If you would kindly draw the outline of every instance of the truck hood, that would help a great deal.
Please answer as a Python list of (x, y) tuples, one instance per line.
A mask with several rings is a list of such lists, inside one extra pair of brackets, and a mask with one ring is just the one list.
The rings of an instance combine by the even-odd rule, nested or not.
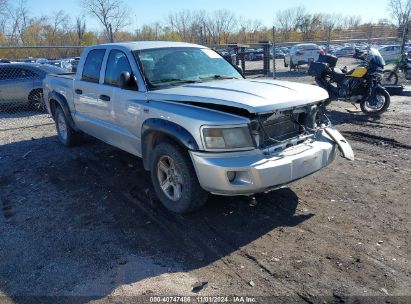
[(287, 109), (317, 102), (329, 98), (328, 93), (323, 89), (316, 86), (285, 81), (267, 80), (229, 79), (227, 80), (217, 80), (208, 82), (182, 85), (148, 92), (148, 100), (155, 100), (181, 102), (189, 102), (230, 106), (244, 109), (251, 113), (259, 113)]

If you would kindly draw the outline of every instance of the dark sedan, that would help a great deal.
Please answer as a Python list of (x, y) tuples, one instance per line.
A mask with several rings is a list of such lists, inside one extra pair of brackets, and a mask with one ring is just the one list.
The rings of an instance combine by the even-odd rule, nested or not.
[(62, 74), (66, 72), (63, 69), (48, 65), (40, 64), (16, 63), (0, 64), (0, 106), (5, 105), (18, 105), (27, 104), (33, 108), (40, 110), (45, 108), (44, 107), (42, 84), (43, 80), (47, 74)]

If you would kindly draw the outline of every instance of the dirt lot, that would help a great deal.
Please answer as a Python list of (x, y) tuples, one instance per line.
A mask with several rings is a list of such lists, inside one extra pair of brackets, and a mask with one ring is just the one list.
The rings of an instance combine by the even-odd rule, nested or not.
[[(79, 147), (68, 149), (58, 143), (51, 120), (46, 115), (28, 116), (26, 112), (10, 115), (0, 114), (0, 256), (0, 302), (32, 303), (33, 299), (20, 296), (90, 296), (65, 299), (82, 303), (90, 301), (117, 303), (119, 299), (136, 301), (133, 297), (119, 298), (115, 296), (146, 295), (206, 295), (291, 296), (276, 301), (350, 303), (350, 296), (359, 296), (362, 301), (388, 303), (411, 302), (410, 190), (411, 174), (410, 152), (411, 124), (411, 94), (409, 86), (405, 96), (392, 97), (392, 107), (379, 119), (368, 118), (360, 113), (347, 113), (347, 103), (333, 103), (328, 115), (350, 142), (356, 154), (356, 161), (350, 162), (339, 157), (327, 168), (284, 189), (252, 197), (211, 197), (205, 208), (189, 216), (178, 216), (166, 212), (155, 199), (149, 177), (139, 159), (96, 140), (91, 140)], [(193, 283), (208, 282), (201, 291), (192, 292)], [(310, 83), (310, 79), (296, 74), (298, 79)], [(267, 303), (274, 303), (273, 299), (264, 298)]]

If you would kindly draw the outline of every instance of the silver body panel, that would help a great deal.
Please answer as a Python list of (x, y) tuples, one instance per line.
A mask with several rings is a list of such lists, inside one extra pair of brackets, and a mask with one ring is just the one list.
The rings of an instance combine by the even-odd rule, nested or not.
[[(334, 160), (337, 149), (335, 143), (322, 135), (315, 140), (306, 142), (286, 149), (280, 152), (267, 155), (263, 154), (260, 150), (255, 150), (246, 152), (230, 153), (216, 153), (212, 154), (192, 151), (190, 154), (200, 183), (204, 189), (215, 194), (226, 195), (247, 195), (262, 192), (267, 192), (311, 174), (330, 164)], [(239, 176), (234, 181), (230, 182), (227, 176), (227, 171), (234, 171)]]
[[(138, 156), (142, 156), (142, 126), (148, 119), (157, 118), (172, 122), (186, 129), (192, 135), (200, 150), (189, 152), (202, 188), (211, 192), (221, 194), (248, 194), (263, 191), (276, 186), (285, 184), (314, 172), (328, 165), (334, 158), (337, 148), (336, 143), (329, 137), (320, 136), (317, 140), (307, 141), (276, 154), (265, 155), (260, 149), (242, 152), (227, 152), (215, 153), (205, 152), (201, 132), (202, 126), (243, 125), (251, 123), (249, 118), (205, 107), (209, 104), (240, 108), (252, 113), (262, 113), (295, 108), (319, 102), (329, 97), (327, 92), (315, 86), (281, 81), (236, 79), (218, 80), (195, 84), (189, 84), (151, 91), (147, 90), (143, 77), (131, 51), (139, 49), (166, 47), (193, 47), (204, 48), (203, 46), (181, 43), (157, 42), (137, 42), (133, 43), (107, 44), (88, 48), (82, 54), (75, 77), (48, 75), (44, 82), (45, 96), (54, 91), (62, 95), (67, 100), (75, 125), (83, 131), (112, 145)], [(104, 75), (108, 54), (113, 49), (123, 51), (127, 56), (138, 86), (138, 91), (126, 90), (104, 84)], [(106, 50), (98, 84), (81, 80), (84, 63), (88, 53), (95, 48)], [(230, 184), (227, 178), (227, 170), (246, 172), (244, 176), (249, 175), (251, 182), (238, 185)], [(103, 101), (98, 97), (102, 94), (110, 96), (110, 101)], [(50, 112), (49, 99), (45, 101)], [(80, 89), (82, 94), (74, 93)]]

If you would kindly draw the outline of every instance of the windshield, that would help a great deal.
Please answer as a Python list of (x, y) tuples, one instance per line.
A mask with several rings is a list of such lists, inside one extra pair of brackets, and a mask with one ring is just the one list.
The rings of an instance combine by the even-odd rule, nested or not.
[(372, 64), (376, 65), (380, 67), (384, 67), (385, 66), (385, 62), (383, 58), (378, 50), (374, 48), (370, 48), (368, 55), (368, 60), (370, 64)]
[(243, 78), (237, 70), (216, 52), (210, 49), (200, 48), (163, 48), (159, 49), (150, 49), (137, 51), (133, 52), (141, 64), (146, 81), (148, 85), (149, 89), (157, 89), (165, 86), (176, 85), (222, 79), (241, 79)]

